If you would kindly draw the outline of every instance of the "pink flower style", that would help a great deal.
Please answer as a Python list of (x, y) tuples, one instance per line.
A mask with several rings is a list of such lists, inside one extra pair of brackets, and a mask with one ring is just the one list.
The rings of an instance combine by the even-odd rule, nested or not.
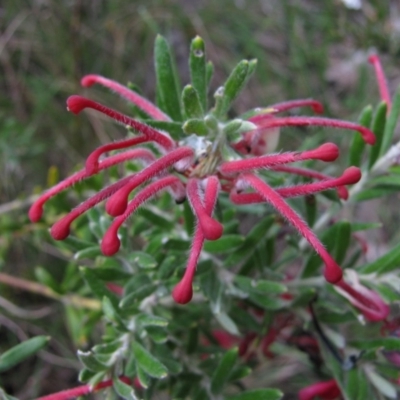
[[(353, 184), (359, 181), (361, 173), (357, 167), (348, 167), (340, 177), (331, 177), (313, 170), (289, 165), (298, 162), (312, 160), (331, 162), (337, 159), (340, 150), (334, 143), (326, 143), (312, 150), (270, 154), (274, 151), (281, 127), (300, 126), (317, 126), (330, 127), (360, 132), (366, 143), (373, 145), (376, 137), (370, 130), (355, 123), (321, 117), (299, 116), (278, 116), (278, 113), (300, 107), (310, 107), (318, 114), (323, 112), (323, 106), (313, 99), (295, 100), (275, 104), (266, 109), (256, 109), (244, 123), (248, 130), (241, 134), (241, 138), (232, 142), (219, 130), (207, 136), (187, 135), (179, 141), (174, 140), (166, 133), (85, 97), (74, 95), (67, 99), (67, 109), (76, 115), (85, 109), (92, 109), (134, 130), (138, 135), (134, 137), (100, 146), (89, 155), (84, 168), (62, 181), (46, 192), (33, 204), (29, 212), (30, 221), (36, 222), (41, 218), (44, 204), (51, 198), (82, 180), (120, 163), (140, 160), (144, 166), (140, 172), (126, 176), (106, 187), (76, 207), (52, 226), (50, 235), (57, 240), (63, 240), (69, 235), (71, 223), (89, 209), (106, 200), (105, 211), (115, 219), (101, 241), (101, 250), (105, 256), (113, 256), (120, 248), (118, 230), (140, 206), (163, 190), (168, 190), (177, 203), (188, 199), (197, 221), (186, 269), (181, 281), (173, 289), (172, 295), (176, 302), (184, 304), (191, 300), (193, 293), (192, 284), (198, 260), (205, 240), (218, 240), (223, 233), (223, 225), (212, 216), (220, 190), (228, 192), (234, 204), (268, 203), (287, 219), (318, 253), (325, 265), (323, 273), (328, 282), (336, 283), (342, 280), (342, 270), (310, 228), (284, 199), (293, 197), (312, 194), (330, 189), (336, 189), (340, 198), (345, 200), (348, 195), (345, 185)], [(87, 75), (80, 81), (83, 87), (99, 84), (117, 93), (155, 120), (170, 121), (170, 117), (150, 102), (131, 90), (114, 81), (98, 75)], [(271, 187), (257, 171), (265, 169), (307, 177), (314, 180), (310, 183), (278, 188)], [(148, 149), (138, 147), (101, 158), (106, 153), (152, 142), (158, 147), (159, 155)], [(129, 195), (137, 189), (133, 198), (129, 202)]]

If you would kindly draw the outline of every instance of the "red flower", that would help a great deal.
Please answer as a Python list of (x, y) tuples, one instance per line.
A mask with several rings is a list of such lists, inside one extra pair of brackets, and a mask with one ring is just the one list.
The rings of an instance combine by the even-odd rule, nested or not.
[(350, 303), (360, 311), (368, 321), (375, 322), (386, 319), (390, 311), (389, 307), (376, 292), (373, 291), (360, 284), (357, 273), (352, 270), (347, 270), (347, 278), (350, 283), (347, 283), (343, 278), (335, 284), (335, 290), (351, 302)]
[(299, 400), (311, 400), (319, 398), (325, 400), (334, 400), (338, 398), (341, 394), (340, 388), (339, 387), (334, 379), (328, 381), (320, 382), (314, 384), (306, 387), (299, 391)]
[[(212, 216), (220, 190), (228, 192), (234, 204), (268, 203), (286, 218), (320, 255), (325, 264), (324, 274), (327, 281), (334, 283), (341, 280), (342, 271), (312, 231), (296, 212), (290, 207), (285, 198), (311, 194), (330, 189), (338, 189), (339, 196), (344, 199), (348, 196), (344, 185), (357, 183), (361, 176), (360, 169), (350, 166), (339, 178), (333, 178), (315, 171), (287, 165), (296, 162), (310, 160), (333, 162), (340, 152), (334, 143), (326, 143), (312, 150), (274, 154), (264, 154), (274, 150), (281, 126), (325, 126), (358, 131), (367, 143), (374, 144), (375, 138), (371, 131), (354, 123), (319, 117), (277, 117), (277, 113), (297, 107), (310, 106), (317, 114), (323, 111), (322, 105), (314, 100), (297, 100), (276, 104), (267, 109), (255, 110), (243, 124), (247, 131), (242, 134), (241, 139), (230, 141), (218, 124), (215, 131), (206, 136), (187, 135), (178, 142), (165, 133), (89, 99), (75, 95), (67, 99), (68, 110), (77, 115), (84, 109), (93, 109), (138, 132), (135, 137), (101, 146), (89, 155), (84, 169), (72, 175), (43, 194), (32, 206), (29, 212), (30, 219), (35, 222), (41, 218), (43, 206), (47, 200), (81, 180), (88, 178), (113, 165), (132, 160), (141, 160), (144, 165), (140, 172), (126, 176), (102, 190), (82, 203), (52, 226), (51, 235), (57, 240), (62, 240), (69, 235), (71, 223), (89, 209), (106, 200), (105, 208), (107, 213), (115, 218), (102, 240), (101, 249), (105, 255), (111, 256), (119, 250), (118, 230), (131, 214), (160, 191), (167, 189), (178, 204), (188, 198), (198, 223), (194, 235), (187, 266), (184, 276), (171, 293), (178, 303), (187, 303), (192, 297), (192, 284), (197, 263), (205, 240), (216, 240), (222, 236), (223, 226)], [(154, 119), (169, 121), (170, 117), (150, 102), (129, 89), (109, 79), (96, 75), (88, 75), (81, 80), (82, 85), (87, 87), (97, 83), (118, 93)], [(274, 189), (256, 171), (266, 169), (309, 177), (315, 180), (311, 183)], [(101, 159), (102, 154), (149, 142), (155, 143), (159, 150), (158, 154), (143, 148), (129, 150)], [(136, 193), (132, 200), (127, 199), (135, 189)]]

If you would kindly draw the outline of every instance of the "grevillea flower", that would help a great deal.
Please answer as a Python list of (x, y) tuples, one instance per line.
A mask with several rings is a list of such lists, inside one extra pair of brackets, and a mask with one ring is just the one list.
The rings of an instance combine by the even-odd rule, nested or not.
[(341, 394), (340, 388), (339, 387), (334, 379), (331, 380), (315, 383), (300, 390), (298, 394), (299, 400), (311, 400), (318, 399), (329, 400), (333, 400), (338, 399)]
[[(84, 169), (61, 182), (42, 195), (32, 206), (29, 212), (30, 219), (35, 222), (41, 218), (43, 206), (47, 200), (81, 180), (88, 178), (113, 165), (140, 159), (145, 164), (140, 172), (128, 175), (106, 187), (79, 205), (55, 224), (50, 231), (54, 239), (61, 240), (68, 236), (72, 222), (89, 209), (106, 200), (105, 211), (115, 219), (101, 241), (101, 251), (110, 257), (120, 249), (118, 230), (140, 206), (163, 190), (168, 190), (178, 204), (188, 198), (197, 222), (186, 270), (182, 279), (171, 293), (178, 303), (186, 303), (192, 299), (192, 284), (197, 264), (205, 240), (217, 240), (223, 234), (223, 226), (212, 216), (220, 191), (228, 192), (234, 204), (268, 203), (287, 219), (318, 253), (325, 263), (324, 275), (328, 282), (334, 283), (341, 280), (343, 272), (316, 236), (303, 220), (284, 199), (293, 197), (312, 194), (330, 189), (337, 189), (340, 198), (347, 199), (346, 185), (357, 183), (361, 176), (360, 170), (355, 167), (348, 168), (337, 178), (291, 164), (304, 161), (317, 160), (324, 162), (333, 162), (339, 155), (339, 148), (334, 143), (324, 143), (315, 149), (271, 154), (277, 145), (280, 129), (284, 127), (313, 126), (329, 127), (359, 132), (367, 143), (372, 145), (376, 139), (369, 129), (351, 122), (320, 117), (298, 116), (278, 116), (278, 113), (300, 107), (310, 107), (315, 113), (323, 113), (323, 106), (313, 99), (287, 101), (265, 108), (253, 110), (241, 118), (226, 123), (226, 114), (230, 104), (254, 69), (255, 61), (242, 61), (215, 95), (216, 103), (209, 113), (205, 112), (206, 96), (206, 87), (201, 88), (199, 82), (205, 81), (205, 69), (197, 69), (197, 79), (183, 89), (183, 112), (176, 113), (188, 116), (187, 121), (178, 120), (182, 127), (181, 136), (152, 127), (152, 122), (162, 123), (166, 131), (176, 110), (166, 105), (174, 93), (165, 93), (162, 110), (133, 91), (111, 80), (98, 75), (86, 75), (81, 82), (83, 86), (101, 85), (117, 93), (140, 109), (152, 119), (145, 123), (89, 99), (75, 95), (68, 98), (67, 107), (70, 112), (78, 114), (85, 109), (92, 109), (134, 130), (138, 136), (100, 146), (88, 156)], [(308, 177), (313, 181), (306, 184), (276, 188), (267, 183), (262, 171), (267, 169), (275, 172)], [(124, 151), (102, 158), (107, 152), (122, 150), (144, 143), (153, 143), (157, 148), (154, 152), (140, 147)], [(205, 46), (197, 36), (192, 43), (192, 53), (197, 57), (204, 57), (204, 52), (193, 53), (197, 47)], [(155, 68), (165, 68), (164, 64)], [(129, 196), (136, 191), (130, 201)]]
[(361, 312), (368, 321), (373, 322), (382, 321), (386, 319), (390, 311), (389, 307), (377, 293), (372, 290), (367, 288), (360, 283), (357, 273), (352, 270), (348, 270), (346, 274), (346, 280), (343, 278), (337, 282), (336, 282), (334, 286), (337, 292), (338, 292), (344, 297), (355, 307)]

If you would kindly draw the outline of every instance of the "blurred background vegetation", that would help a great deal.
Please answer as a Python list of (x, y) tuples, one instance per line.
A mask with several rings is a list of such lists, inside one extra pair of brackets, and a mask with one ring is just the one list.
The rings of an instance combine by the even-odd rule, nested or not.
[[(162, 33), (173, 46), (182, 81), (188, 80), (187, 56), (190, 41), (197, 33), (206, 41), (208, 59), (213, 60), (216, 70), (212, 83), (216, 89), (235, 63), (244, 58), (257, 58), (259, 62), (257, 71), (248, 88), (235, 105), (235, 112), (239, 113), (255, 106), (264, 106), (287, 99), (312, 97), (324, 102), (327, 115), (354, 121), (364, 105), (378, 102), (378, 92), (372, 69), (366, 62), (368, 54), (375, 50), (381, 55), (392, 93), (400, 82), (400, 5), (398, 0), (363, 0), (361, 9), (350, 9), (340, 0), (218, 0), (137, 0), (133, 1), (117, 0), (3, 0), (0, 7), (0, 267), (3, 272), (33, 280), (34, 267), (43, 266), (56, 281), (65, 262), (63, 254), (48, 243), (47, 224), (31, 226), (27, 218), (27, 209), (32, 197), (82, 164), (89, 151), (101, 143), (122, 137), (124, 130), (90, 113), (77, 117), (66, 112), (65, 99), (72, 94), (84, 94), (79, 82), (84, 73), (99, 73), (123, 83), (132, 82), (150, 99), (154, 99), (153, 43), (156, 33)], [(69, 333), (65, 331), (63, 318), (56, 318), (59, 305), (50, 303), (42, 297), (1, 285), (0, 299), (0, 352), (31, 334), (53, 333), (57, 339), (48, 352), (41, 352), (38, 358), (22, 364), (0, 379), (0, 384), (16, 396), (27, 399), (34, 385), (40, 393), (46, 391), (46, 382), (51, 381), (53, 390), (66, 387), (76, 380), (77, 366)], [(100, 89), (94, 87), (90, 96), (107, 102), (122, 110), (127, 110), (125, 103)], [(20, 313), (2, 300), (3, 296), (33, 307), (37, 311), (21, 315), (17, 322), (12, 318)], [(395, 222), (391, 216), (393, 224), (385, 234), (381, 233), (383, 243), (396, 235)], [(293, 148), (301, 144), (300, 136), (285, 137)], [(380, 218), (389, 220), (387, 210), (379, 208)]]

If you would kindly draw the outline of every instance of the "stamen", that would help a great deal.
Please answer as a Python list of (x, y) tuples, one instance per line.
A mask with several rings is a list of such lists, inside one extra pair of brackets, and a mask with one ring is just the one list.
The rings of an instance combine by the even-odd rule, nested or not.
[(104, 114), (118, 122), (124, 125), (128, 125), (144, 135), (148, 137), (148, 139), (155, 142), (165, 149), (170, 150), (174, 149), (176, 146), (175, 142), (166, 134), (156, 130), (149, 126), (103, 105), (81, 96), (74, 95), (67, 98), (67, 109), (75, 114), (79, 114), (84, 108), (90, 108)]
[(360, 125), (350, 122), (339, 120), (327, 118), (319, 117), (290, 117), (277, 117), (265, 119), (265, 121), (258, 127), (263, 128), (268, 128), (290, 126), (321, 126), (358, 131), (362, 136), (365, 142), (371, 145), (375, 144), (375, 136), (372, 131)]
[(274, 104), (267, 107), (268, 112), (263, 112), (262, 108), (260, 113), (248, 119), (250, 121), (257, 124), (263, 121), (268, 118), (274, 117), (275, 112), (276, 113), (290, 110), (294, 108), (305, 107), (311, 107), (314, 112), (321, 115), (324, 111), (323, 105), (318, 101), (311, 99), (299, 99), (295, 100), (291, 100)]
[(391, 107), (391, 100), (390, 93), (385, 75), (385, 74), (382, 67), (379, 56), (375, 54), (372, 54), (368, 59), (368, 60), (373, 66), (374, 67), (377, 80), (380, 94), (382, 101), (385, 101), (387, 105), (387, 112), (389, 112)]
[(262, 156), (248, 159), (225, 162), (220, 167), (220, 171), (225, 174), (229, 173), (242, 172), (257, 169), (271, 167), (281, 164), (293, 163), (294, 162), (314, 159), (328, 162), (333, 161), (339, 156), (339, 149), (334, 143), (326, 143), (315, 149), (302, 152), (291, 152)]
[[(297, 167), (285, 166), (278, 166), (270, 168), (275, 171), (276, 171), (289, 173), (320, 180), (333, 179), (333, 177), (310, 169)], [(347, 188), (344, 186), (340, 186), (336, 188), (339, 198), (344, 199), (342, 200), (347, 200), (349, 195)]]
[[(345, 170), (341, 176), (337, 178), (333, 178), (314, 183), (299, 185), (283, 188), (276, 188), (275, 191), (284, 198), (288, 198), (312, 194), (326, 190), (336, 188), (339, 186), (357, 183), (361, 178), (361, 171), (356, 167), (352, 166)], [(260, 193), (238, 193), (235, 189), (230, 192), (230, 198), (233, 203), (238, 205), (260, 203), (264, 203), (265, 199)]]
[(90, 154), (87, 158), (85, 164), (85, 168), (89, 176), (94, 174), (98, 172), (99, 168), (99, 159), (104, 153), (125, 148), (150, 141), (146, 136), (140, 136), (138, 137), (132, 138), (106, 144), (99, 147)]
[(84, 87), (90, 87), (96, 83), (108, 88), (117, 93), (127, 100), (135, 105), (151, 117), (156, 120), (170, 121), (170, 118), (151, 102), (137, 93), (115, 81), (104, 77), (99, 75), (91, 74), (92, 75), (87, 75), (81, 79), (81, 85)]
[[(76, 183), (91, 176), (92, 175), (85, 170), (80, 170), (48, 190), (32, 205), (29, 211), (29, 217), (32, 222), (36, 222), (40, 220), (43, 212), (43, 206), (49, 199), (68, 188), (72, 186)], [(136, 149), (129, 151), (114, 155), (102, 161), (98, 167), (98, 171), (102, 170), (131, 159), (140, 158), (151, 160), (154, 160), (154, 155), (150, 150), (144, 149)]]
[(132, 176), (128, 176), (113, 184), (105, 188), (93, 196), (86, 200), (75, 208), (69, 213), (53, 225), (50, 232), (52, 237), (56, 240), (63, 240), (69, 235), (70, 231), (70, 226), (73, 221), (89, 209), (93, 207), (102, 201), (109, 197), (126, 184), (128, 183)]
[[(217, 221), (212, 218), (206, 211), (201, 201), (199, 190), (199, 180), (194, 178), (188, 180), (187, 187), (187, 192), (188, 198), (206, 239), (211, 240), (215, 240), (221, 237), (223, 232), (223, 226)], [(216, 190), (215, 193), (212, 193), (212, 197), (216, 197), (218, 190)]]
[[(199, 257), (204, 243), (205, 237), (202, 226), (198, 225), (196, 228), (192, 244), (186, 269), (183, 277), (179, 283), (175, 287), (172, 292), (172, 296), (177, 303), (182, 304), (186, 304), (192, 299), (193, 293), (193, 281)], [(211, 176), (207, 179), (204, 197), (204, 211), (207, 216), (211, 217), (216, 202), (219, 190), (219, 179), (215, 176)], [(189, 193), (188, 196), (190, 198)]]
[(106, 203), (106, 212), (110, 215), (115, 217), (122, 214), (126, 209), (129, 195), (134, 189), (157, 174), (168, 168), (178, 161), (184, 158), (191, 157), (193, 154), (193, 150), (188, 147), (181, 147), (172, 151), (154, 162), (144, 169), (133, 176), (126, 185), (115, 193)]
[(120, 246), (120, 241), (118, 237), (118, 231), (120, 227), (137, 209), (140, 206), (150, 198), (168, 186), (175, 185), (180, 182), (179, 178), (170, 175), (150, 184), (140, 191), (132, 201), (128, 205), (124, 214), (116, 218), (108, 229), (103, 238), (101, 244), (101, 249), (104, 255), (111, 256), (119, 250)]
[(336, 283), (342, 278), (342, 272), (340, 268), (334, 260), (326, 250), (322, 244), (312, 231), (307, 225), (299, 216), (284, 200), (275, 190), (256, 176), (251, 174), (244, 174), (239, 177), (239, 187), (244, 183), (250, 185), (257, 192), (264, 197), (265, 201), (269, 203), (295, 227), (299, 232), (310, 244), (321, 257), (325, 264), (324, 275), (326, 280), (331, 283)]

